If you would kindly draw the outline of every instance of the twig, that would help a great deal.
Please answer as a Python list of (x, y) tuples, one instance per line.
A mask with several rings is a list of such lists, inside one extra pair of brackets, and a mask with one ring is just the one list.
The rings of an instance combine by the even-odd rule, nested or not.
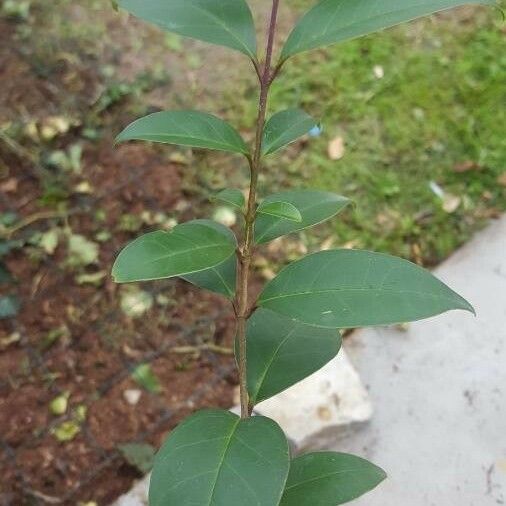
[(171, 353), (182, 354), (188, 354), (199, 353), (205, 351), (210, 351), (218, 354), (229, 355), (229, 356), (234, 354), (233, 349), (212, 344), (201, 344), (203, 345), (191, 346), (181, 346), (169, 348)]
[(69, 211), (41, 211), (28, 216), (24, 218), (14, 225), (14, 226), (2, 228), (0, 226), (0, 238), (9, 239), (11, 238), (13, 234), (30, 225), (35, 222), (47, 219), (60, 218), (64, 218), (69, 215)]
[(255, 64), (260, 86), (258, 113), (256, 124), (256, 135), (253, 156), (248, 157), (250, 168), (250, 184), (243, 240), (237, 252), (239, 267), (236, 302), (237, 314), (236, 318), (237, 322), (238, 360), (241, 406), (241, 418), (248, 418), (251, 414), (252, 408), (249, 403), (249, 399), (247, 387), (246, 338), (246, 332), (247, 320), (252, 312), (249, 307), (248, 294), (249, 279), (253, 249), (254, 226), (257, 202), (257, 186), (259, 172), (261, 168), (262, 144), (266, 115), (268, 94), (274, 73), (271, 66), (277, 19), (279, 0), (273, 0), (268, 33), (265, 59), (263, 69)]

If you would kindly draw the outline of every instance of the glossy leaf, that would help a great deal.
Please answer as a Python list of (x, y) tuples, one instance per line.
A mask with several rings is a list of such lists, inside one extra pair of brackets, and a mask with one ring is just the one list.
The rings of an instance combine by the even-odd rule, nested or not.
[(284, 146), (293, 142), (302, 136), (306, 134), (316, 126), (315, 120), (302, 110), (294, 109), (290, 109), (276, 113), (272, 116), (265, 126), (262, 147), (263, 153), (266, 155), (273, 153)]
[(152, 232), (138, 238), (128, 245), (119, 255), (114, 265), (112, 274), (116, 282), (120, 283), (161, 279), (179, 276), (184, 276), (214, 267), (225, 261), (234, 253), (236, 246), (235, 238), (228, 228), (210, 220), (196, 220), (176, 226), (171, 232), (162, 231)]
[(332, 452), (317, 452), (303, 455), (292, 460), (289, 476), (280, 506), (334, 506), (344, 504), (357, 498), (373, 489), (386, 478), (386, 474), (383, 470), (362, 458), (347, 454)]
[(303, 222), (302, 221), (302, 216), (299, 210), (292, 204), (288, 202), (277, 201), (275, 202), (265, 202), (260, 205), (257, 212), (260, 214), (271, 216), (276, 218), (280, 218), (299, 223)]
[(119, 5), (137, 17), (154, 24), (168, 31), (214, 44), (228, 47), (241, 52), (252, 58), (256, 58), (256, 34), (252, 15), (246, 0), (223, 0), (217, 1), (209, 0), (119, 0)]
[(289, 470), (289, 454), (287, 441), (282, 431), (274, 421), (264, 417), (254, 417), (242, 420), (228, 411), (210, 410), (199, 412), (191, 416), (172, 432), (156, 457), (150, 484), (149, 497), (149, 506), (191, 505), (208, 506), (212, 505), (229, 506), (278, 506)]
[(243, 209), (245, 205), (245, 198), (243, 194), (240, 190), (236, 189), (226, 189), (221, 191), (217, 194), (212, 197), (212, 200), (219, 201), (223, 202), (239, 209)]
[(334, 216), (346, 207), (351, 202), (344, 197), (328, 192), (308, 190), (296, 190), (294, 191), (287, 191), (274, 194), (266, 198), (262, 203), (265, 205), (271, 202), (287, 202), (295, 206), (302, 216), (302, 221), (298, 223), (293, 221), (282, 218), (264, 215), (258, 215), (255, 224), (255, 239), (256, 243), (266, 243), (278, 237), (307, 228), (320, 223)]
[(307, 325), (265, 309), (258, 309), (248, 321), (247, 332), (247, 359), (248, 389), (251, 403), (256, 404), (281, 392), (317, 371), (335, 357), (340, 349), (341, 337), (338, 331), (334, 329), (325, 329)]
[(237, 266), (236, 255), (232, 254), (226, 261), (216, 266), (209, 269), (185, 276), (183, 276), (183, 279), (197, 286), (225, 296), (230, 299), (234, 298), (236, 287), (236, 274)]
[(283, 269), (277, 277), (268, 283), (258, 301), (259, 305), (309, 324), (330, 328), (349, 328), (400, 323), (418, 320), (439, 314), (455, 308), (475, 312), (469, 303), (426, 270), (406, 260), (379, 253), (353, 250), (330, 250), (309, 255)]
[(170, 144), (174, 144), (199, 148), (226, 151), (244, 154), (248, 154), (248, 149), (244, 141), (237, 131), (225, 121), (210, 114), (196, 111), (169, 111), (155, 113), (139, 119), (128, 126), (117, 136), (116, 143), (132, 140), (140, 140)]
[(461, 5), (472, 4), (481, 4), (496, 5), (495, 0), (383, 0), (379, 1), (363, 0), (323, 0), (310, 10), (298, 23), (288, 38), (282, 52), (282, 61), (298, 53), (358, 37), (427, 15)]

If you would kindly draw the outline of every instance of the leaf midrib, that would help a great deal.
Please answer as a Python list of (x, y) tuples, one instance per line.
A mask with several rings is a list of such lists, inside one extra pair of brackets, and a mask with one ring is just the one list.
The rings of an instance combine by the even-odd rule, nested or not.
[[(327, 44), (325, 38), (345, 30), (349, 30), (354, 28), (359, 25), (365, 22), (363, 20), (343, 26), (338, 29), (324, 31), (322, 35), (313, 37), (309, 43), (303, 44), (299, 41), (288, 54), (288, 56), (292, 56), (298, 52), (305, 51), (316, 48), (322, 43)], [(408, 13), (415, 7), (420, 7), (420, 5), (416, 5), (410, 9), (404, 9), (392, 10), (386, 13), (381, 14), (365, 18), (365, 21), (369, 22), (386, 17), (390, 15), (404, 12)], [(430, 14), (434, 14), (459, 6), (457, 5), (439, 8), (439, 4), (431, 3), (429, 8), (437, 7), (437, 11), (431, 11)], [(395, 22), (394, 25), (388, 25), (382, 29), (384, 29), (393, 27), (404, 22), (413, 21), (417, 16), (414, 18), (410, 18), (404, 21)], [(494, 2), (486, 0), (477, 0), (478, 3), (492, 5)], [(338, 39), (337, 41), (331, 42), (329, 44), (337, 43), (348, 39)], [(470, 2), (463, 2), (459, 5), (464, 5)], [(378, 32), (378, 29), (373, 30)]]
[(257, 383), (258, 387), (255, 395), (253, 400), (255, 403), (258, 402), (258, 398), (264, 382), (271, 367), (277, 357), (279, 352), (284, 345), (293, 335), (297, 329), (297, 324), (294, 324), (294, 327), (289, 331), (285, 337), (279, 344), (276, 348), (271, 358), (266, 365), (263, 373)]
[(330, 473), (316, 477), (305, 480), (301, 482), (296, 483), (295, 485), (287, 486), (285, 489), (285, 491), (293, 489), (312, 482), (318, 481), (334, 476), (341, 474), (343, 474), (353, 472), (360, 472), (360, 471), (359, 467), (355, 469), (349, 469), (341, 470)]
[[(288, 129), (284, 131), (275, 138), (271, 140), (268, 146), (264, 147), (264, 154), (270, 154), (273, 152), (273, 148), (279, 148), (286, 144), (285, 139), (287, 138), (292, 140), (292, 136), (288, 134), (298, 127), (298, 126), (306, 121), (313, 121), (311, 117), (307, 116), (308, 117), (303, 117), (298, 121), (292, 124)], [(281, 138), (284, 141), (280, 142)]]
[[(332, 201), (328, 200), (330, 201), (319, 202), (311, 204), (306, 207), (299, 207), (297, 208), (300, 212), (302, 216), (302, 222), (299, 222), (299, 225), (301, 225), (301, 229), (296, 229), (294, 232), (303, 230), (312, 226), (316, 226), (322, 223), (336, 215), (340, 211), (342, 207), (337, 207), (334, 212), (330, 215), (321, 219), (318, 222), (306, 225), (305, 224), (306, 217), (305, 219), (304, 213), (320, 206), (327, 205), (334, 203), (337, 205), (338, 201)], [(263, 234), (255, 238), (256, 241), (260, 241), (264, 239), (273, 229), (283, 223), (284, 218), (280, 218), (266, 228)], [(343, 205), (347, 205), (350, 201), (338, 202)]]
[[(240, 39), (238, 35), (231, 31), (227, 26), (219, 17), (212, 13), (196, 5), (191, 6), (196, 10), (201, 12), (205, 15), (211, 19), (215, 21), (216, 25), (220, 26), (227, 33), (239, 44), (239, 46), (243, 48), (249, 56), (254, 57), (255, 55), (245, 43)], [(186, 24), (188, 25), (181, 25), (189, 27), (194, 26), (198, 28), (201, 25), (194, 25)]]
[(223, 453), (220, 459), (212, 489), (210, 495), (208, 505), (211, 506), (214, 496), (219, 477), (223, 467), (224, 467), (226, 455), (230, 448), (231, 443), (234, 435), (242, 419), (238, 418), (234, 422), (233, 426), (224, 448)]
[(343, 287), (345, 288), (326, 289), (300, 292), (296, 292), (274, 296), (267, 298), (260, 298), (259, 302), (262, 303), (280, 299), (294, 297), (307, 295), (309, 296), (329, 293), (352, 292), (383, 292), (399, 294), (414, 294), (421, 295), (437, 299), (450, 300), (454, 298), (444, 295), (433, 294), (425, 292), (421, 292), (414, 290), (398, 290), (383, 288), (353, 288)]

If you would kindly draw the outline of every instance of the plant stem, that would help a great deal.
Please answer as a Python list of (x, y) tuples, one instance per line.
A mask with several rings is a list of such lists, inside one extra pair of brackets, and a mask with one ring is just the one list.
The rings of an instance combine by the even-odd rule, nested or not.
[(255, 61), (254, 64), (258, 74), (260, 87), (258, 113), (256, 124), (256, 135), (253, 156), (249, 158), (250, 170), (250, 185), (245, 220), (244, 235), (242, 243), (238, 249), (239, 273), (236, 304), (237, 334), (239, 354), (238, 360), (241, 406), (241, 417), (246, 418), (250, 416), (252, 408), (249, 403), (247, 386), (246, 339), (246, 324), (251, 312), (248, 299), (248, 291), (251, 263), (253, 251), (254, 227), (257, 203), (257, 192), (258, 176), (261, 168), (262, 148), (262, 141), (264, 130), (268, 95), (272, 79), (272, 57), (276, 27), (278, 10), (280, 0), (273, 0), (268, 33), (265, 60), (262, 70)]

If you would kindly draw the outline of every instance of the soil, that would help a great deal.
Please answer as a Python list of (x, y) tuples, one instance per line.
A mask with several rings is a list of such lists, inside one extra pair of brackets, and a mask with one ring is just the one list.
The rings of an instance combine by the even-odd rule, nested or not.
[[(0, 286), (0, 295), (14, 293), (22, 303), (18, 316), (0, 322), (0, 368), (0, 505), (56, 504), (71, 505), (92, 501), (105, 506), (128, 489), (141, 474), (118, 452), (118, 445), (129, 442), (146, 442), (158, 447), (168, 431), (193, 410), (205, 407), (231, 407), (236, 379), (232, 356), (205, 352), (175, 353), (174, 346), (197, 346), (208, 341), (231, 349), (234, 328), (230, 306), (222, 298), (198, 291), (182, 281), (167, 281), (142, 286), (154, 294), (157, 303), (141, 318), (130, 318), (118, 306), (123, 288), (113, 284), (108, 275), (98, 286), (77, 283), (75, 270), (69, 267), (65, 243), (59, 245), (53, 255), (35, 255), (32, 247), (13, 250), (2, 260), (15, 281)], [(106, 129), (100, 141), (83, 141), (82, 173), (93, 190), (92, 194), (69, 193), (65, 200), (66, 218), (39, 219), (18, 232), (12, 239), (26, 240), (36, 231), (44, 232), (54, 226), (91, 239), (106, 229), (112, 236), (100, 244), (99, 262), (83, 269), (81, 273), (108, 272), (119, 249), (141, 232), (125, 232), (117, 226), (125, 214), (140, 216), (146, 211), (157, 212), (178, 209), (177, 220), (192, 218), (195, 207), (204, 205), (200, 197), (186, 192), (183, 180), (184, 165), (169, 162), (159, 149), (132, 144), (112, 149), (112, 132)], [(3, 84), (0, 101), (1, 123), (15, 120), (22, 109), (41, 118), (55, 111), (56, 90), (65, 83), (66, 68), (59, 69), (49, 80), (35, 75), (21, 53), (14, 50), (13, 26), (0, 19), (0, 76)], [(59, 208), (42, 203), (49, 175), (53, 175), (30, 156), (30, 141), (19, 145), (0, 142), (0, 214), (15, 210), (19, 220)], [(141, 363), (149, 363), (162, 388), (157, 394), (144, 389), (132, 379), (131, 371)], [(87, 409), (78, 422), (79, 431), (71, 441), (59, 441), (52, 431), (65, 421), (74, 420), (83, 405)], [(70, 395), (67, 414), (57, 417), (48, 409), (52, 400), (63, 393)], [(82, 136), (78, 127), (55, 140), (57, 149), (65, 149)], [(143, 391), (137, 404), (128, 403), (124, 392), (130, 389)], [(89, 71), (80, 74), (86, 84), (91, 97), (96, 77)], [(74, 188), (83, 178), (78, 174), (66, 177), (64, 188)]]

